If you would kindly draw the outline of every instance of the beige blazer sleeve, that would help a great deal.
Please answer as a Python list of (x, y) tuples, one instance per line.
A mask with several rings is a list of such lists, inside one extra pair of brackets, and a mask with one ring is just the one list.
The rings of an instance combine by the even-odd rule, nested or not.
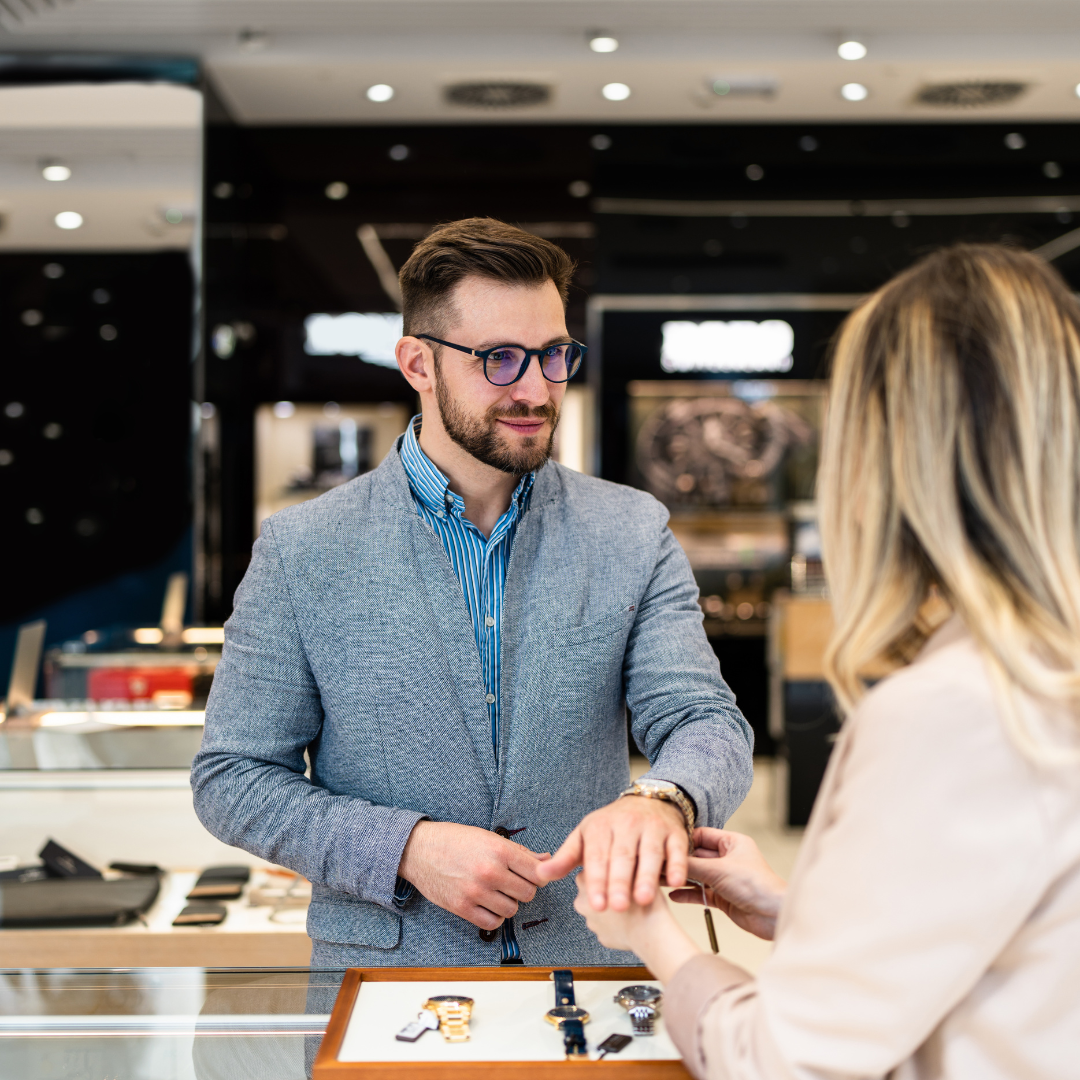
[[(1003, 732), (983, 666), (971, 638), (952, 622), (935, 637), (913, 665), (876, 686), (845, 725), (812, 817), (779, 921), (775, 949), (756, 980), (714, 958), (700, 957), (679, 970), (669, 988), (669, 1025), (692, 1071), (701, 1078), (852, 1080), (888, 1076), (1036, 1076), (1044, 1073), (1003, 1071), (981, 1058), (988, 1033), (980, 1009), (992, 995), (995, 1009), (1008, 1014), (1008, 972), (997, 969), (1002, 957), (1077, 852), (1063, 853), (1053, 817), (1076, 812), (1075, 798), (1047, 795), (1044, 781)], [(950, 1068), (919, 1059), (948, 1018), (967, 1018), (934, 1053), (949, 1056)], [(1080, 975), (1071, 975), (1072, 1001), (1080, 994)], [(956, 1038), (967, 1039), (969, 1061), (961, 1057)]]

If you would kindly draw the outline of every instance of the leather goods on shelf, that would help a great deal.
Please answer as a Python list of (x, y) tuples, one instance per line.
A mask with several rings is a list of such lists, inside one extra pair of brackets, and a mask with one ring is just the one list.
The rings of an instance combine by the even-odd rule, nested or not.
[(56, 878), (37, 881), (0, 881), (0, 928), (38, 928), (68, 926), (99, 926), (122, 925), (144, 912), (152, 905), (158, 894), (160, 883), (158, 876), (140, 876), (108, 880), (86, 877)]
[(187, 895), (187, 899), (237, 899), (241, 894), (242, 889), (250, 877), (250, 868), (246, 866), (213, 866), (205, 869), (200, 875), (193, 888)]
[(51, 877), (68, 879), (73, 878), (87, 878), (102, 879), (101, 872), (50, 838), (38, 854)]
[(224, 904), (200, 901), (196, 901), (184, 907), (172, 922), (172, 926), (199, 925), (218, 925), (224, 921), (227, 915), (227, 910)]

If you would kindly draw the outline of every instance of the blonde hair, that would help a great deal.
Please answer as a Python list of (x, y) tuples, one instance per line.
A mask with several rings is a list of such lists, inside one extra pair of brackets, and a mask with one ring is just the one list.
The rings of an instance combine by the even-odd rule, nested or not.
[(850, 710), (865, 691), (866, 670), (886, 657), (895, 665), (909, 662), (932, 630), (926, 618), (927, 602), (940, 594), (980, 645), (999, 695), (1004, 720), (1018, 746), (1034, 757), (1056, 756), (1023, 713), (1026, 693), (1077, 714), (1080, 697), (1080, 306), (1056, 271), (1034, 255), (999, 246), (962, 244), (937, 252), (901, 274), (864, 302), (844, 323), (836, 344), (819, 482), (823, 555), (833, 600), (835, 630), (826, 655), (826, 673), (844, 710)]

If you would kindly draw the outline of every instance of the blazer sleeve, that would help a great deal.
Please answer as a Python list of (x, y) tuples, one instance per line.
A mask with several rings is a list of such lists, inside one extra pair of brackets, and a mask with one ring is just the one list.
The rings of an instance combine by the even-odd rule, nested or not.
[(675, 782), (688, 793), (696, 805), (698, 824), (720, 828), (747, 796), (752, 780), (753, 734), (721, 674), (719, 662), (704, 633), (703, 618), (698, 602), (699, 592), (687, 558), (667, 524), (663, 525), (653, 574), (640, 601), (627, 646), (624, 664), (624, 684), (635, 743), (651, 762), (648, 776)]
[(401, 854), (420, 813), (376, 805), (357, 797), (333, 794), (306, 778), (305, 750), (319, 735), (323, 717), (319, 692), (301, 640), (271, 522), (267, 521), (254, 547), (252, 562), (236, 594), (234, 612), (227, 623), (223, 656), (216, 670), (206, 713), (206, 728), (191, 773), (195, 810), (203, 825), (219, 840), (301, 873), (313, 882), (395, 911), (394, 894)]

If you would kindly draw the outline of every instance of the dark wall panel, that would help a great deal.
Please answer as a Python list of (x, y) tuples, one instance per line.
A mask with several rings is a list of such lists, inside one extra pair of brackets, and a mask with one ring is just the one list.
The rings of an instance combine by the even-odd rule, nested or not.
[(4, 588), (0, 596), (0, 623), (15, 620), (49, 602), (166, 559), (182, 540), (191, 520), (190, 467), (193, 280), (187, 257), (181, 253), (129, 254), (0, 254), (0, 320), (4, 326), (5, 346), (0, 411), (0, 529), (4, 537)]

